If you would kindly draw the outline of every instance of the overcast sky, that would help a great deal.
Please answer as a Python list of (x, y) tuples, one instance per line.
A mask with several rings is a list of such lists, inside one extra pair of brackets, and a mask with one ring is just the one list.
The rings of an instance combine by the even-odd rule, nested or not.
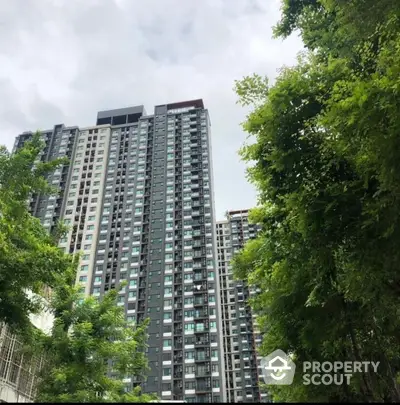
[(197, 98), (202, 98), (210, 114), (212, 125), (212, 139), (217, 219), (222, 219), (225, 210), (250, 208), (256, 204), (256, 192), (245, 178), (245, 167), (236, 153), (246, 137), (240, 126), (247, 112), (236, 104), (237, 98), (233, 91), (234, 80), (255, 72), (275, 78), (279, 67), (294, 64), (296, 54), (301, 50), (301, 41), (297, 36), (284, 41), (272, 39), (272, 27), (279, 18), (280, 0), (1, 0), (0, 5), (0, 143), (12, 147), (15, 136), (25, 130), (50, 129), (56, 124), (86, 126), (95, 124), (96, 111), (143, 104), (148, 113), (152, 113), (154, 105)]

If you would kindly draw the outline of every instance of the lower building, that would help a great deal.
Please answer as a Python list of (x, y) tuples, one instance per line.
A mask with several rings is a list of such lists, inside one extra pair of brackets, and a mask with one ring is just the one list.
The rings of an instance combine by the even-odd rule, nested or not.
[[(13, 334), (5, 324), (0, 324), (0, 402), (12, 403), (21, 402), (34, 402), (39, 375), (45, 364), (45, 359), (41, 356), (34, 356), (23, 353), (23, 343), (19, 340), (17, 335)], [(53, 315), (47, 312), (31, 316), (31, 321), (34, 326), (42, 330), (46, 333), (50, 333), (54, 320)]]
[(232, 257), (241, 249), (247, 241), (256, 237), (260, 227), (254, 224), (248, 224), (248, 210), (240, 210), (236, 211), (227, 211), (226, 220), (217, 222), (217, 243), (218, 263), (221, 291), (220, 295), (221, 300), (223, 331), (223, 342), (225, 362), (225, 373), (227, 402), (267, 402), (267, 395), (261, 392), (259, 388), (260, 373), (259, 366), (260, 361), (257, 357), (257, 348), (261, 342), (261, 336), (257, 328), (254, 315), (248, 302), (248, 298), (257, 291), (247, 286), (246, 282), (234, 280), (231, 263)]

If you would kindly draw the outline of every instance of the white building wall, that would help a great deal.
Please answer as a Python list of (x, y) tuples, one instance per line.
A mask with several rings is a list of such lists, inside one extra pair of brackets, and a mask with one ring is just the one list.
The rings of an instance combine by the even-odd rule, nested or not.
[[(73, 239), (74, 252), (81, 252), (82, 256), (78, 268), (76, 282), (80, 284), (85, 295), (89, 295), (96, 264), (95, 259), (97, 240), (100, 234), (101, 212), (102, 201), (106, 178), (107, 160), (111, 134), (111, 127), (106, 125), (83, 128), (80, 130), (74, 154), (71, 160), (72, 168), (71, 179), (69, 187), (65, 192), (66, 204), (63, 219), (71, 228), (66, 238), (59, 243), (68, 253)], [(82, 222), (80, 213), (77, 208), (79, 198), (88, 198), (86, 214)], [(85, 182), (83, 195), (79, 194), (81, 182)], [(83, 166), (93, 165), (93, 170), (83, 170)], [(82, 233), (82, 239), (79, 244), (78, 233)], [(74, 235), (73, 228), (76, 224), (78, 228)], [(75, 216), (79, 215), (79, 220), (75, 222)], [(84, 162), (87, 157), (89, 162)], [(90, 180), (90, 185), (85, 184)], [(79, 229), (81, 225), (83, 229)]]

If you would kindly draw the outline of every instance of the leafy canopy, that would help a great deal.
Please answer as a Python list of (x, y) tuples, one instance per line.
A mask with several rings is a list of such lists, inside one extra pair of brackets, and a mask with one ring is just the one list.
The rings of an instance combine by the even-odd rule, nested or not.
[(400, 102), (400, 34), (399, 29), (400, 3), (395, 0), (283, 0), (282, 18), (275, 30), (276, 35), (285, 37), (298, 30), (309, 52), (299, 56), (296, 66), (283, 69), (273, 86), (266, 88), (259, 76), (249, 77), (237, 83), (236, 89), (242, 103), (254, 103), (243, 127), (253, 139), (240, 152), (243, 160), (255, 163), (248, 171), (248, 177), (259, 189), (260, 206), (252, 211), (252, 220), (263, 225), (263, 230), (259, 238), (249, 243), (233, 262), (236, 275), (261, 288), (261, 293), (252, 301), (264, 336), (261, 351), (264, 356), (277, 349), (292, 353), (299, 370), (304, 361), (330, 361), (367, 360), (380, 361), (379, 374), (354, 374), (350, 386), (304, 386), (299, 373), (291, 386), (269, 387), (276, 401), (330, 402), (335, 401), (399, 401), (400, 343), (399, 305), (400, 301), (400, 200)]
[[(155, 399), (154, 395), (140, 394), (140, 386), (126, 393), (123, 378), (130, 377), (143, 378), (147, 369), (147, 360), (145, 352), (147, 339), (147, 321), (136, 327), (125, 320), (123, 308), (117, 305), (118, 291), (112, 290), (99, 300), (92, 296), (82, 299), (79, 293), (79, 286), (72, 287), (75, 277), (75, 272), (71, 270), (69, 282), (60, 283), (55, 289), (50, 305), (56, 318), (51, 336), (40, 336), (37, 349), (44, 351), (48, 363), (43, 371), (35, 402), (77, 402), (81, 403), (100, 402), (149, 402)], [(111, 370), (112, 376), (106, 373)]]
[(0, 322), (4, 322), (22, 335), (30, 329), (29, 315), (39, 311), (41, 306), (38, 300), (27, 292), (40, 293), (45, 286), (53, 286), (57, 277), (67, 270), (71, 264), (72, 258), (60, 251), (56, 244), (55, 235), (50, 235), (41, 225), (39, 220), (30, 214), (28, 208), (28, 200), (33, 193), (52, 193), (56, 192), (48, 184), (45, 175), (66, 162), (60, 159), (45, 163), (41, 162), (35, 163), (43, 146), (38, 133), (15, 154), (10, 154), (5, 147), (0, 146)]

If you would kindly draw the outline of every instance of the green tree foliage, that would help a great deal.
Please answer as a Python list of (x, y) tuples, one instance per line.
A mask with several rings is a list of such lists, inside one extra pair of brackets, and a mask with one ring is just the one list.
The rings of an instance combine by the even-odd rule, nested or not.
[(24, 147), (14, 154), (10, 154), (5, 147), (0, 147), (0, 320), (21, 334), (29, 335), (28, 331), (30, 328), (29, 315), (39, 311), (41, 306), (38, 300), (27, 292), (41, 293), (43, 286), (53, 286), (58, 275), (63, 274), (71, 265), (71, 256), (67, 255), (60, 251), (55, 242), (56, 235), (50, 235), (41, 225), (38, 219), (29, 214), (27, 200), (34, 193), (52, 193), (56, 192), (47, 183), (45, 175), (65, 162), (59, 159), (48, 163), (34, 163), (43, 147), (39, 134), (36, 134), (31, 141), (26, 143)]
[[(264, 336), (261, 351), (265, 355), (279, 348), (293, 354), (297, 367), (301, 370), (303, 361), (380, 360), (378, 374), (367, 373), (354, 375), (350, 386), (304, 386), (298, 375), (292, 386), (270, 387), (276, 401), (330, 402), (335, 401), (399, 401), (400, 343), (400, 249), (400, 30), (400, 3), (396, 0), (284, 0), (282, 10), (284, 15), (276, 28), (276, 35), (285, 37), (298, 29), (309, 52), (299, 57), (296, 67), (283, 69), (273, 86), (267, 89), (259, 79), (247, 78), (237, 84), (237, 91), (242, 103), (253, 102), (253, 109), (243, 126), (254, 142), (244, 146), (240, 154), (245, 161), (255, 162), (248, 172), (249, 179), (258, 187), (261, 205), (252, 211), (252, 220), (263, 225), (263, 230), (259, 238), (250, 242), (234, 260), (234, 267), (237, 277), (246, 279), (262, 291), (253, 301)], [(263, 102), (259, 100), (260, 94), (265, 94)]]
[[(35, 402), (49, 402), (53, 403), (68, 402), (86, 403), (95, 402), (149, 402), (155, 399), (154, 395), (141, 394), (139, 386), (130, 392), (125, 392), (123, 380), (126, 376), (143, 378), (147, 368), (146, 348), (147, 336), (146, 330), (148, 321), (139, 326), (133, 326), (125, 320), (123, 308), (117, 305), (118, 290), (111, 290), (99, 301), (93, 296), (83, 299), (79, 293), (79, 286), (74, 286), (75, 272), (71, 270), (68, 281), (60, 280), (59, 286), (54, 289), (50, 305), (55, 315), (55, 322), (51, 336), (39, 336), (37, 350), (43, 350), (48, 363), (43, 370)], [(106, 374), (108, 370), (112, 370), (112, 378)]]

